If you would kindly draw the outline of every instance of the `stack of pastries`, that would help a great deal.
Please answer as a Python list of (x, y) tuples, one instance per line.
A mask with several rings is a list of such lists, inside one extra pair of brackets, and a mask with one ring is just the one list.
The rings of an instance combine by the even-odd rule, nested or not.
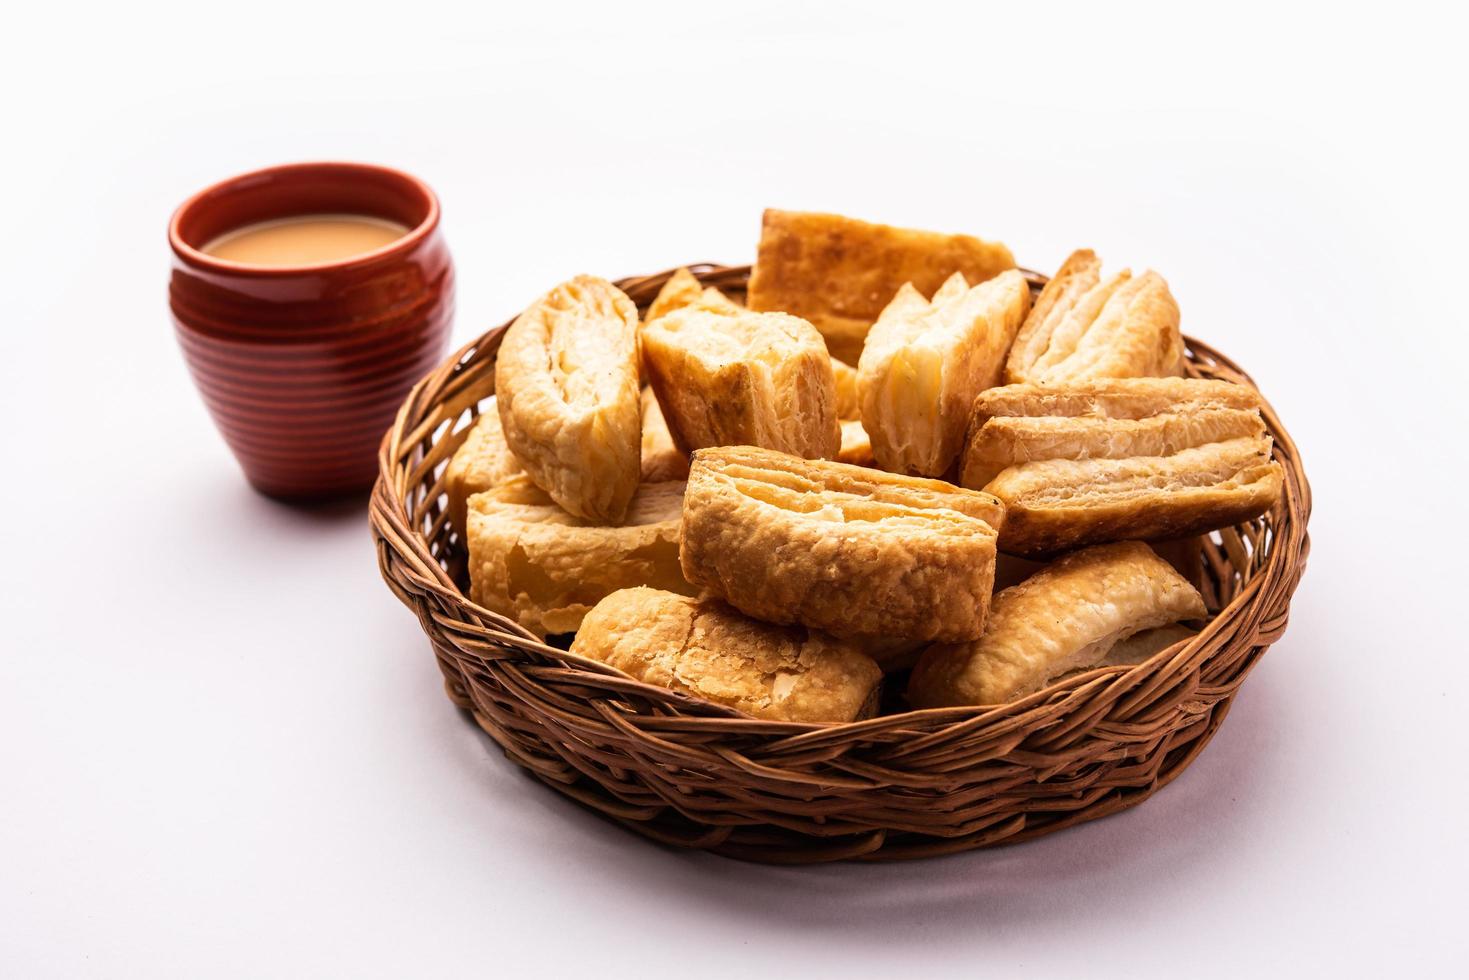
[(644, 312), (610, 282), (581, 275), (548, 291), (506, 329), (496, 357), (495, 392), (443, 472), (449, 520), (468, 549), (471, 600), (540, 637), (570, 636), (570, 653), (610, 665), (638, 679), (774, 721), (849, 722), (890, 710), (1002, 704), (1034, 693), (1073, 671), (1141, 662), (1192, 636), (1209, 616), (1183, 555), (1198, 556), (1197, 535), (1257, 517), (1276, 505), (1283, 481), (1254, 389), (1185, 377), (1179, 307), (1158, 273), (1103, 275), (1095, 254), (1078, 250), (1035, 297), (1005, 246), (975, 238), (882, 226), (833, 215), (767, 211), (744, 305), (679, 269)]

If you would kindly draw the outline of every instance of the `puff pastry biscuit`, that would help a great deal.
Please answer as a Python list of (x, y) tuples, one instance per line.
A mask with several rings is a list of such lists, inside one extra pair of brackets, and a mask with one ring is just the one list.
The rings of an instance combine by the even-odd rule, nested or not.
[(621, 522), (640, 480), (641, 414), (636, 306), (614, 285), (592, 276), (578, 276), (548, 292), (518, 317), (506, 331), (496, 359), (496, 397), (506, 440), (534, 482), (571, 514), (603, 523)]
[(1042, 291), (1013, 344), (1005, 370), (1006, 383), (1028, 382), (1055, 384), (1110, 377), (1175, 376), (1182, 374), (1183, 352), (1179, 309), (1163, 278), (1150, 270), (1135, 279), (1127, 269), (1101, 282), (1099, 258), (1087, 249), (1073, 253)]
[(834, 378), (836, 398), (836, 413), (839, 420), (848, 420), (860, 418), (860, 403), (857, 384), (857, 369), (833, 356), (831, 362)]
[(874, 457), (883, 468), (895, 472), (939, 478), (950, 470), (961, 450), (973, 400), (980, 392), (999, 383), (1006, 354), (1029, 308), (1030, 292), (1019, 271), (1009, 270), (971, 288), (961, 272), (953, 274), (928, 301), (910, 284), (905, 284), (880, 316), (867, 337), (857, 371), (862, 423), (871, 440)]
[[(451, 525), (464, 537), (468, 497), (492, 488), (525, 471), (509, 447), (504, 435), (493, 396), (448, 464), (445, 477)], [(640, 466), (642, 483), (652, 483), (686, 480), (688, 473), (688, 457), (674, 447), (651, 389), (644, 389), (642, 399), (642, 449)]]
[(943, 483), (827, 461), (810, 461), (750, 446), (699, 450), (695, 455), (685, 500), (680, 556), (686, 580), (709, 589), (749, 615), (774, 623), (799, 623), (840, 636), (922, 640), (975, 638), (982, 630), (993, 581), (996, 531), (1003, 521), (1003, 507), (994, 497)]
[(642, 338), (644, 367), (676, 446), (684, 450), (723, 445), (752, 445), (766, 447), (806, 457), (831, 457), (839, 448), (833, 372), (821, 336), (806, 321), (781, 313), (725, 312), (694, 306), (680, 309), (643, 325)]
[(910, 282), (924, 295), (932, 294), (953, 272), (962, 272), (970, 282), (979, 283), (1015, 266), (1014, 258), (1006, 246), (971, 237), (892, 227), (829, 214), (770, 210), (764, 212), (760, 242), (748, 289), (750, 309), (788, 312), (809, 320), (825, 338), (831, 354), (853, 365), (858, 361), (868, 329), (903, 284)]
[(699, 600), (650, 588), (630, 588), (608, 595), (587, 615), (569, 651), (606, 663), (644, 682), (701, 697), (763, 719), (799, 722), (846, 722), (871, 716), (876, 710), (881, 671), (873, 661), (848, 644), (800, 627), (782, 627), (754, 621), (716, 600)]
[(488, 489), (524, 471), (518, 459), (510, 449), (503, 432), (495, 399), (491, 398), (478, 417), (460, 447), (450, 459), (445, 472), (445, 487), (450, 524), (463, 539), (468, 500), (470, 496)]
[(471, 598), (481, 606), (509, 617), (539, 636), (576, 630), (587, 611), (606, 595), (627, 586), (647, 584), (678, 592), (694, 592), (682, 576), (678, 559), (678, 540), (684, 483), (676, 482), (643, 484), (633, 499), (622, 527), (601, 526), (568, 514), (523, 475), (469, 498), (467, 524)]
[(836, 411), (840, 429), (839, 449), (835, 457), (837, 461), (854, 465), (869, 466), (875, 465), (870, 438), (860, 421), (860, 402), (858, 396), (856, 368), (834, 357), (830, 359), (834, 377), (836, 397)]
[(909, 701), (917, 708), (1004, 703), (1039, 690), (1064, 673), (1100, 663), (1119, 642), (1143, 631), (1207, 615), (1201, 596), (1175, 570), (1140, 542), (1124, 542), (1088, 548), (1068, 555), (1022, 582), (995, 595), (982, 637), (973, 642), (934, 645), (922, 654), (910, 677)]
[(642, 391), (642, 428), (641, 476), (644, 483), (686, 480), (689, 468), (688, 456), (675, 446), (651, 386)]
[(859, 420), (842, 420), (840, 424), (841, 437), (840, 448), (836, 456), (837, 462), (869, 467), (877, 465), (872, 450), (871, 440), (862, 424)]
[(1099, 379), (1052, 388), (1024, 384), (993, 389), (976, 398), (970, 438), (960, 475), (962, 485), (985, 489), (1006, 502), (1007, 516), (999, 547), (1020, 555), (1042, 555), (1102, 541), (1182, 537), (1238, 523), (1268, 512), (1280, 495), (1283, 471), (1270, 457), (1271, 443), (1261, 416), (1259, 394), (1249, 387), (1220, 381), (1169, 378)]
[(738, 312), (742, 307), (727, 298), (718, 288), (704, 286), (686, 267), (681, 267), (670, 277), (649, 307), (644, 320), (649, 322), (676, 310), (692, 306), (698, 306), (708, 309), (727, 312)]

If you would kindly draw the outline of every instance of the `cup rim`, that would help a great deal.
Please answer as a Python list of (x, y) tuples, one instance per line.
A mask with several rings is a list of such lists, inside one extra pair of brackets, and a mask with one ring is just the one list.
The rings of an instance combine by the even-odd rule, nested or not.
[[(279, 164), (236, 174), (209, 185), (190, 196), (174, 210), (168, 225), (168, 239), (174, 253), (191, 266), (236, 276), (268, 278), (359, 269), (411, 250), (433, 233), (440, 221), (440, 206), (437, 196), (424, 181), (402, 170), (377, 164), (337, 160), (321, 160)], [(324, 262), (284, 266), (263, 266), (223, 259), (208, 254), (185, 241), (180, 231), (181, 222), (191, 211), (210, 199), (244, 183), (268, 177), (303, 173), (328, 168), (369, 173), (401, 182), (422, 196), (428, 205), (424, 218), (404, 235), (376, 249), (343, 259)]]

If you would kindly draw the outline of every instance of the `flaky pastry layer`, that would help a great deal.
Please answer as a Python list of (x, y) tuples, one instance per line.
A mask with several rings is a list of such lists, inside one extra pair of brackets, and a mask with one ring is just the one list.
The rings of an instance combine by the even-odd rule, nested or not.
[(951, 274), (961, 271), (970, 282), (979, 283), (1015, 266), (1012, 254), (1004, 245), (966, 236), (899, 228), (830, 214), (768, 210), (764, 212), (757, 258), (748, 287), (749, 306), (755, 310), (788, 312), (806, 318), (821, 332), (832, 355), (854, 365), (858, 361), (868, 329), (903, 284), (910, 282), (924, 295), (931, 295)]
[(642, 484), (633, 499), (622, 526), (602, 526), (568, 514), (523, 475), (469, 498), (467, 526), (471, 598), (478, 604), (513, 619), (539, 636), (575, 631), (588, 610), (605, 596), (619, 589), (644, 584), (687, 594), (695, 591), (683, 578), (677, 556), (684, 483), (676, 482)]
[(496, 395), (505, 438), (533, 481), (569, 512), (592, 521), (621, 522), (640, 480), (641, 413), (636, 306), (611, 283), (589, 276), (579, 276), (556, 287), (529, 307), (507, 330), (496, 357)]
[(870, 438), (859, 420), (844, 420), (840, 422), (841, 436), (841, 445), (836, 457), (837, 462), (870, 467), (876, 465)]
[(715, 287), (706, 287), (685, 267), (680, 267), (666, 282), (648, 309), (643, 321), (650, 322), (676, 310), (695, 306), (707, 309), (731, 313), (740, 311), (741, 307)]
[(838, 419), (845, 421), (860, 418), (860, 402), (858, 393), (856, 368), (834, 357), (830, 359), (834, 377), (836, 400), (836, 412)]
[(1055, 384), (1110, 377), (1175, 376), (1181, 374), (1183, 349), (1179, 308), (1162, 277), (1150, 270), (1135, 279), (1127, 269), (1102, 282), (1100, 260), (1089, 249), (1074, 252), (1042, 290), (1012, 346), (1004, 373), (1007, 383), (1029, 382)]
[(1271, 508), (1279, 497), (1283, 478), (1280, 466), (1271, 459), (1271, 441), (1261, 415), (1259, 394), (1249, 387), (1225, 382), (1173, 378), (1097, 379), (1060, 386), (1015, 385), (986, 391), (976, 401), (960, 477), (963, 485), (987, 490), (1006, 502), (1007, 516), (999, 547), (1014, 554), (1041, 555), (1093, 543), (1125, 539), (1161, 539), (1196, 534), (1255, 518)]
[(505, 438), (495, 399), (491, 398), (475, 421), (464, 441), (451, 458), (445, 470), (445, 489), (451, 526), (464, 538), (468, 497), (489, 489), (516, 475), (523, 474), (524, 470)]
[(680, 556), (686, 580), (709, 589), (749, 615), (774, 623), (800, 623), (841, 636), (921, 640), (974, 638), (981, 632), (994, 576), (996, 530), (1004, 520), (1004, 508), (994, 497), (943, 483), (827, 461), (811, 461), (748, 446), (700, 450), (695, 455), (685, 500)]
[(681, 308), (645, 324), (641, 332), (645, 373), (657, 397), (675, 445), (684, 450), (726, 445), (756, 445), (811, 458), (835, 456), (839, 446), (834, 379), (829, 356), (819, 334), (806, 321), (781, 313), (725, 312), (696, 306)]
[(1066, 672), (1099, 664), (1119, 642), (1143, 631), (1207, 615), (1201, 595), (1170, 566), (1139, 541), (1096, 546), (1072, 553), (994, 597), (982, 637), (972, 642), (934, 645), (922, 654), (910, 678), (908, 700), (917, 708), (999, 704), (1036, 692)]
[(908, 282), (878, 318), (867, 337), (858, 368), (858, 389), (863, 426), (871, 438), (874, 457), (882, 467), (894, 472), (934, 477), (946, 475), (960, 454), (974, 399), (979, 393), (999, 383), (1006, 355), (1030, 305), (1028, 284), (1018, 271), (1008, 270), (971, 288), (961, 273), (955, 273), (928, 301)]
[(688, 454), (678, 449), (674, 443), (652, 388), (648, 387), (642, 391), (642, 421), (641, 478), (644, 483), (666, 482), (672, 480), (686, 480), (689, 469)]
[[(495, 398), (492, 397), (470, 430), (464, 442), (451, 458), (445, 472), (446, 490), (451, 524), (463, 539), (468, 498), (492, 488), (525, 471), (505, 439)], [(643, 484), (687, 480), (689, 457), (674, 446), (651, 390), (644, 389), (642, 397), (642, 422), (640, 470)]]
[(801, 627), (782, 627), (754, 621), (715, 599), (700, 600), (650, 588), (629, 588), (607, 596), (587, 615), (570, 649), (572, 653), (604, 662), (639, 680), (714, 701), (761, 719), (802, 722), (848, 722), (874, 714), (882, 673), (875, 663), (848, 644)]

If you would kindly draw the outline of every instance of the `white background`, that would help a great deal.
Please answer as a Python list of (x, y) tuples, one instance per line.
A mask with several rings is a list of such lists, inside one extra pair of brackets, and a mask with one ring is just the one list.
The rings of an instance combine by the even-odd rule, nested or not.
[[(1462, 968), (1466, 944), (1464, 534), (1465, 128), (1463, 29), (1407, 4), (1380, 5), (1376, 16), (1247, 5), (931, 7), (922, 3), (561, 8), (539, 3), (467, 14), (420, 4), (255, 4), (29, 5), (6, 12), (3, 82), (3, 521), (0, 603), (0, 976), (698, 976), (1015, 975), (1445, 975)], [(212, 180), (261, 165), (315, 157), (375, 160), (417, 172), (439, 191), (461, 280), (456, 342), (468, 340), (573, 272), (623, 276), (696, 260), (749, 261), (762, 206), (818, 209), (1003, 239), (1024, 263), (1049, 271), (1075, 246), (1095, 247), (1111, 266), (1158, 267), (1182, 303), (1186, 330), (1214, 342), (1253, 372), (1299, 441), (1316, 493), (1312, 559), (1286, 634), (1250, 678), (1221, 734), (1183, 778), (1139, 810), (1022, 847), (894, 866), (769, 869), (659, 849), (599, 821), (522, 776), (447, 701), (419, 626), (379, 581), (361, 504), (310, 513), (274, 504), (248, 490), (192, 389), (167, 322), (165, 221), (176, 202)]]

